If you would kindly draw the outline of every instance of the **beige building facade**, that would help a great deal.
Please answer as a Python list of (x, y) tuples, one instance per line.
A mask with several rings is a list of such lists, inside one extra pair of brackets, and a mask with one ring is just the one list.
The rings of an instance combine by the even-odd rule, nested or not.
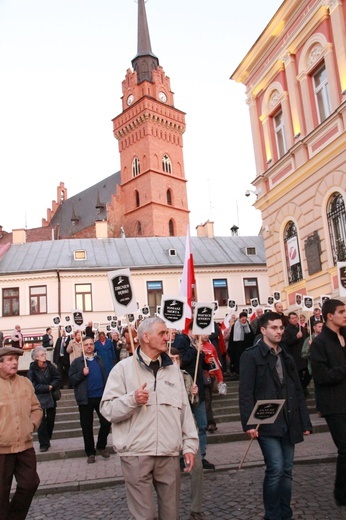
[[(152, 317), (161, 303), (162, 295), (178, 296), (180, 287), (185, 254), (186, 237), (109, 238), (104, 236), (102, 223), (98, 223), (95, 233), (100, 238), (72, 239), (31, 242), (25, 242), (25, 230), (12, 234), (16, 241), (0, 252), (0, 328), (7, 344), (16, 325), (20, 325), (25, 338), (24, 342), (28, 355), (33, 347), (41, 344), (46, 328), (51, 327), (55, 343), (59, 333), (58, 325), (54, 324), (54, 318), (59, 317), (62, 327), (73, 325), (73, 310), (81, 311), (83, 316), (83, 328), (89, 321), (99, 324), (97, 328), (106, 332), (113, 328), (114, 311), (107, 273), (119, 269), (130, 269), (135, 298), (138, 303), (138, 312), (135, 319), (144, 314), (141, 310), (147, 306)], [(205, 226), (200, 226), (197, 237), (191, 237), (191, 247), (194, 258), (196, 283), (195, 290), (196, 300), (202, 302), (218, 302), (214, 319), (222, 321), (231, 310), (228, 305), (230, 299), (235, 300), (239, 311), (250, 306), (252, 298), (258, 298), (260, 304), (264, 307), (270, 294), (263, 240), (262, 236), (252, 237), (214, 237), (211, 223), (207, 222)], [(117, 321), (124, 317), (117, 315)]]
[(256, 166), (256, 177), (253, 183), (257, 197), (255, 207), (261, 210), (269, 279), (271, 292), (280, 290), (286, 309), (296, 308), (296, 293), (314, 296), (315, 305), (321, 295), (339, 297), (337, 262), (346, 262), (346, 216), (345, 211), (346, 187), (346, 2), (342, 0), (285, 0), (281, 6), (232, 75), (232, 79), (245, 85), (250, 115)]

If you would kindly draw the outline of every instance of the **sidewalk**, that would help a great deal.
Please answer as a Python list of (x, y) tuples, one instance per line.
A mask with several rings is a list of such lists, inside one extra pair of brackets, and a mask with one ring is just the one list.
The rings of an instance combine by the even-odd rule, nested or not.
[[(38, 495), (68, 491), (76, 491), (111, 486), (123, 482), (119, 456), (112, 453), (110, 459), (103, 459), (100, 455), (96, 455), (96, 464), (88, 464), (83, 451), (83, 440), (81, 437), (53, 440), (51, 449), (44, 455), (53, 459), (38, 461), (38, 471), (41, 481), (38, 491)], [(307, 463), (332, 461), (336, 459), (336, 449), (329, 432), (313, 434), (305, 438), (304, 442), (297, 445), (295, 459), (296, 463)], [(217, 471), (236, 470), (249, 444), (248, 440), (244, 433), (244, 440), (217, 444), (208, 444), (207, 451), (207, 460), (215, 464)], [(263, 458), (257, 442), (253, 442), (243, 467), (244, 471), (248, 467), (263, 465)], [(218, 432), (222, 434), (240, 430), (240, 422), (220, 424)], [(311, 417), (313, 424), (316, 428), (326, 422), (316, 415)], [(40, 460), (38, 443), (35, 443), (35, 448)]]

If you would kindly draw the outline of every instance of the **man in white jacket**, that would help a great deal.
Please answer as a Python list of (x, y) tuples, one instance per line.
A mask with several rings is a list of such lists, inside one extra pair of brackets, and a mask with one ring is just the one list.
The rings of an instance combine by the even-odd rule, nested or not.
[(139, 345), (134, 356), (123, 360), (114, 367), (109, 375), (101, 402), (100, 409), (105, 418), (112, 423), (112, 434), (114, 447), (121, 457), (121, 464), (125, 482), (128, 505), (131, 514), (137, 520), (152, 520), (157, 518), (152, 492), (152, 485), (154, 485), (158, 500), (158, 519), (163, 520), (175, 520), (179, 519), (180, 476), (179, 453), (183, 451), (185, 463), (185, 471), (191, 471), (198, 448), (198, 436), (188, 400), (182, 376), (178, 366), (172, 362), (167, 353), (168, 330), (162, 318), (150, 318), (143, 321), (138, 329)]

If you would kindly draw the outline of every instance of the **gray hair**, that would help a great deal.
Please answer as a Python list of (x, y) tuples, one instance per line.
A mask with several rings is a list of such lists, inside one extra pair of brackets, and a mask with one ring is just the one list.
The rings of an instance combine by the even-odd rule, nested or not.
[(151, 332), (152, 328), (157, 324), (165, 324), (165, 322), (162, 318), (158, 317), (155, 317), (151, 318), (146, 318), (139, 326), (137, 332), (138, 337), (140, 343), (144, 333)]
[(31, 356), (32, 360), (35, 361), (37, 357), (38, 354), (42, 351), (47, 352), (45, 347), (41, 346), (38, 346), (40, 347), (36, 347), (33, 351), (32, 349)]

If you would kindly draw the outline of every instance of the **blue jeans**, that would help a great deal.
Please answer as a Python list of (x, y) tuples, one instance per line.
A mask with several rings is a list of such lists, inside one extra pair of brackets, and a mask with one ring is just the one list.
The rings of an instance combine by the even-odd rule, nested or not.
[(266, 466), (265, 476), (263, 484), (263, 499), (265, 511), (265, 520), (288, 520), (292, 518), (292, 510), (290, 506), (291, 498), (292, 476), (292, 471), (294, 459), (294, 444), (290, 443), (287, 433), (282, 437), (264, 437), (259, 436), (258, 441), (260, 445)]
[(207, 416), (206, 412), (205, 401), (203, 401), (192, 407), (192, 411), (198, 428), (199, 443), (201, 454), (202, 459), (206, 457), (207, 434)]

